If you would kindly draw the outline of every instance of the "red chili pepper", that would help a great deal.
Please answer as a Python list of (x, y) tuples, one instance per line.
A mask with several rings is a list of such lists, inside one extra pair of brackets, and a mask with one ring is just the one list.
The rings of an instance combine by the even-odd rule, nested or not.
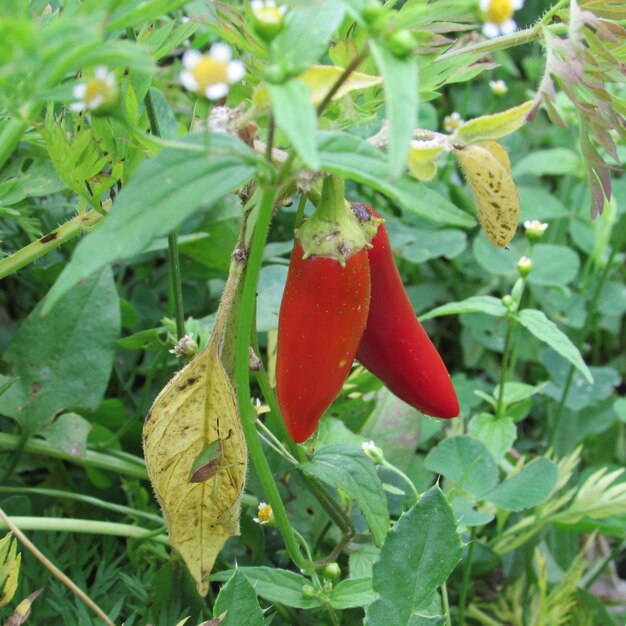
[[(458, 400), (445, 364), (418, 320), (405, 290), (395, 262), (386, 230), (381, 223), (368, 251), (371, 280), (371, 299), (366, 328), (356, 358), (376, 376), (399, 398), (427, 415), (444, 418), (456, 417), (459, 413)], [(380, 217), (371, 207), (363, 204), (352, 203), (353, 211), (360, 221), (367, 221), (371, 216)]]
[(370, 294), (370, 282), (367, 252), (364, 248), (348, 258), (344, 267), (334, 258), (313, 256), (303, 259), (303, 249), (300, 241), (296, 240), (291, 256), (287, 280), (279, 315), (276, 379), (278, 401), (290, 436), (297, 443), (305, 441), (315, 430), (322, 416), (340, 391), (349, 373), (366, 324)]

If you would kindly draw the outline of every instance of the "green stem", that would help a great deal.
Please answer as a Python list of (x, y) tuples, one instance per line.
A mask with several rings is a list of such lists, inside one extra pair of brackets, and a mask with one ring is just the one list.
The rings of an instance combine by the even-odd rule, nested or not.
[(502, 626), (501, 622), (496, 621), (472, 604), (468, 609), (467, 614), (471, 617), (475, 619), (485, 626)]
[[(72, 462), (80, 465), (89, 466), (148, 481), (145, 465), (142, 459), (128, 455), (124, 458), (90, 450), (86, 451), (85, 455), (81, 457), (70, 454), (55, 447), (44, 440), (34, 438), (30, 438), (24, 446), (24, 451), (31, 454), (37, 454)], [(7, 433), (0, 433), (0, 449), (16, 450), (21, 436)]]
[(409, 487), (414, 495), (416, 502), (420, 501), (420, 495), (416, 488), (414, 484), (408, 476), (398, 468), (384, 459), (380, 466), (394, 473), (404, 480)]
[(534, 28), (538, 28), (541, 26), (549, 24), (558, 11), (563, 7), (569, 5), (570, 0), (560, 0), (548, 10), (540, 20), (538, 24)]
[[(128, 524), (83, 519), (48, 517), (27, 517), (11, 516), (11, 521), (19, 528), (23, 530), (54, 532), (61, 532), (102, 535), (125, 537), (135, 539), (151, 539), (164, 545), (169, 545), (165, 533), (156, 535), (150, 530)], [(0, 520), (0, 529), (7, 529), (11, 527), (4, 520)]]
[(562, 418), (565, 406), (573, 380), (575, 372), (575, 368), (572, 364), (569, 369), (561, 397), (548, 438), (550, 446), (554, 446), (554, 441)]
[(169, 257), (170, 277), (173, 295), (175, 317), (177, 337), (179, 340), (185, 335), (184, 318), (184, 309), (182, 291), (182, 286), (180, 266), (180, 259), (178, 251), (177, 237), (175, 232), (168, 233), (168, 251)]
[(345, 220), (346, 211), (345, 200), (345, 180), (340, 176), (335, 174), (331, 174), (324, 179), (321, 196), (316, 213), (318, 217), (330, 222), (338, 223)]
[(513, 318), (509, 315), (506, 335), (501, 367), (500, 385), (498, 399), (496, 409), (496, 418), (501, 417), (504, 409), (504, 391), (506, 383), (507, 367), (511, 345), (511, 341), (514, 323)]
[(92, 228), (101, 221), (104, 215), (97, 211), (91, 210), (86, 212), (80, 213), (41, 238), (36, 240), (0, 261), (0, 280), (44, 256), (76, 236)]
[(452, 626), (450, 612), (450, 608), (447, 590), (447, 586), (445, 582), (441, 587), (442, 601), (444, 613), (445, 621), (445, 626)]
[(365, 48), (356, 55), (331, 87), (317, 107), (317, 115), (320, 117), (334, 96), (344, 83), (348, 80), (349, 76), (353, 73), (360, 64), (367, 56), (367, 49)]
[(251, 406), (248, 351), (250, 346), (257, 285), (262, 263), (263, 253), (271, 220), (275, 195), (273, 183), (263, 185), (259, 208), (246, 269), (240, 311), (236, 345), (235, 386), (242, 427), (251, 458), (256, 470), (291, 559), (298, 568), (306, 572), (311, 570), (312, 565), (302, 554), (289, 520), (270, 468), (262, 448), (255, 424), (256, 417)]
[(592, 569), (588, 578), (583, 579), (582, 586), (586, 589), (590, 589), (600, 576), (604, 570), (609, 564), (614, 562), (621, 552), (626, 549), (626, 541), (622, 541), (620, 544), (616, 545), (610, 553)]
[(465, 614), (467, 595), (471, 573), (474, 552), (476, 540), (476, 527), (472, 527), (469, 546), (462, 578), (459, 601), (459, 626), (465, 626)]
[(78, 501), (86, 504), (115, 512), (124, 515), (133, 516), (163, 525), (164, 521), (160, 516), (99, 499), (95, 497), (82, 494), (55, 489), (41, 488), (0, 486), (0, 493), (19, 494), (30, 494), (62, 499), (66, 499)]

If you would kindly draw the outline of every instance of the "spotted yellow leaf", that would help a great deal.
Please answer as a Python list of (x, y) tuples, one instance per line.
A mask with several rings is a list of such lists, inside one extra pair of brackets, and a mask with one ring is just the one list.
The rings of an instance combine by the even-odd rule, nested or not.
[[(345, 68), (329, 65), (313, 65), (297, 78), (309, 87), (310, 99), (313, 104), (319, 104), (334, 84), (338, 77), (343, 74)], [(354, 71), (333, 96), (333, 100), (339, 99), (352, 91), (361, 90), (381, 84), (383, 79), (379, 76), (370, 75)], [(253, 100), (255, 106), (261, 106), (269, 104), (269, 93), (266, 85), (262, 82), (254, 93)]]
[(230, 355), (225, 337), (231, 329), (229, 314), (239, 290), (241, 267), (231, 271), (220, 306), (212, 336), (206, 349), (176, 375), (158, 395), (147, 417), (143, 431), (145, 457), (148, 474), (167, 523), (170, 543), (181, 555), (197, 584), (199, 593), (205, 595), (208, 590), (207, 578), (222, 547), (228, 538), (239, 533), (240, 501), (246, 477), (247, 450), (239, 419), (235, 395), (224, 365), (224, 358), (229, 361)]
[(444, 150), (444, 146), (438, 144), (431, 141), (412, 141), (409, 150), (407, 158), (407, 165), (410, 172), (413, 177), (423, 182), (431, 180), (437, 172), (436, 159)]
[(17, 589), (21, 558), (21, 554), (17, 554), (17, 542), (11, 533), (7, 533), (0, 541), (0, 607), (5, 606), (12, 600)]
[(454, 152), (473, 192), (481, 225), (489, 240), (498, 247), (506, 247), (514, 236), (519, 219), (519, 199), (517, 189), (511, 175), (510, 163), (505, 150), (497, 142), (486, 142), (482, 144), (464, 145), (455, 145)]

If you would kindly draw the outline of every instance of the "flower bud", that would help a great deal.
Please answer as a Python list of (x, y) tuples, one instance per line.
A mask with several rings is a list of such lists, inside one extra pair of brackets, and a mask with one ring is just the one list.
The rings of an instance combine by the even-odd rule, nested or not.
[(401, 59), (407, 57), (412, 52), (416, 45), (416, 41), (412, 32), (406, 29), (401, 29), (392, 34), (388, 41), (388, 46), (393, 55)]
[(173, 354), (178, 358), (187, 360), (191, 360), (198, 352), (198, 345), (193, 338), (193, 333), (188, 333), (181, 338), (173, 348), (168, 351)]
[(524, 223), (525, 233), (527, 238), (531, 241), (535, 242), (542, 238), (543, 234), (549, 225), (538, 220), (526, 220)]
[(278, 6), (274, 0), (252, 0), (251, 7), (255, 32), (267, 43), (271, 42), (282, 29), (284, 22), (284, 16), (287, 10), (287, 6), (283, 4)]
[(529, 274), (532, 269), (532, 260), (525, 256), (522, 256), (519, 260), (517, 264), (517, 268), (519, 273), (522, 278), (526, 278)]
[(301, 593), (303, 597), (308, 599), (312, 599), (316, 597), (316, 592), (315, 588), (311, 585), (310, 584), (306, 584), (301, 587)]
[(508, 91), (508, 87), (505, 81), (501, 79), (497, 80), (489, 80), (489, 86), (494, 95), (498, 96), (505, 95)]
[(515, 302), (512, 296), (508, 294), (504, 295), (501, 300), (504, 306), (511, 311), (513, 310), (515, 306)]
[(341, 570), (339, 566), (336, 562), (332, 562), (325, 565), (323, 572), (324, 577), (332, 581), (336, 581), (340, 578), (341, 574)]
[(361, 447), (366, 456), (372, 460), (376, 464), (382, 464), (384, 461), (384, 456), (383, 452), (381, 448), (377, 447), (373, 441), (371, 441), (362, 443)]

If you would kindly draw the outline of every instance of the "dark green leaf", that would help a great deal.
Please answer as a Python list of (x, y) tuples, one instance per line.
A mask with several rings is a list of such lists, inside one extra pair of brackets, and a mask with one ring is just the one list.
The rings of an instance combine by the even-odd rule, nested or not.
[(389, 516), (386, 497), (384, 493), (374, 465), (361, 449), (345, 445), (323, 446), (315, 452), (311, 460), (298, 465), (305, 473), (315, 476), (329, 485), (342, 490), (350, 496), (361, 511), (367, 522), (376, 545), (381, 545), (389, 529)]
[(220, 626), (240, 626), (244, 624), (248, 626), (264, 626), (263, 611), (259, 605), (255, 591), (240, 569), (236, 569), (228, 581), (222, 587), (215, 601), (212, 617), (216, 618), (225, 613), (225, 618), (220, 622)]
[(414, 57), (410, 55), (402, 59), (397, 57), (387, 48), (378, 44), (375, 40), (370, 40), (370, 50), (384, 81), (386, 115), (390, 122), (389, 147), (389, 170), (392, 178), (398, 178), (405, 169), (407, 155), (413, 131), (417, 125), (418, 93), (417, 66)]
[(533, 507), (543, 502), (549, 497), (557, 483), (559, 474), (557, 466), (551, 461), (545, 458), (539, 458), (523, 468), (520, 472), (501, 484), (483, 497), (502, 509), (518, 512), (524, 509)]
[(490, 296), (472, 296), (462, 301), (449, 303), (436, 308), (419, 317), (421, 321), (445, 315), (454, 315), (464, 313), (473, 313), (478, 312), (497, 317), (504, 317), (507, 312), (507, 308), (502, 304), (501, 299)]
[(77, 457), (85, 457), (87, 446), (87, 437), (92, 428), (89, 422), (80, 415), (73, 412), (69, 412), (61, 415), (42, 429), (40, 434), (51, 444), (60, 450)]
[(569, 246), (546, 244), (537, 244), (532, 253), (532, 270), (528, 278), (529, 282), (535, 285), (550, 286), (563, 286), (568, 284), (576, 278), (580, 267), (580, 260), (578, 255)]
[(461, 485), (463, 489), (478, 498), (495, 487), (498, 481), (498, 469), (493, 457), (483, 443), (476, 438), (464, 435), (444, 439), (434, 448), (430, 452), (426, 458), (426, 467), (448, 478)]
[(333, 589), (330, 602), (332, 607), (338, 610), (367, 606), (374, 600), (375, 596), (372, 586), (372, 578), (351, 578), (340, 581)]
[(49, 421), (61, 410), (70, 407), (94, 410), (99, 406), (108, 383), (113, 363), (115, 343), (120, 331), (120, 314), (118, 298), (111, 270), (107, 269), (75, 286), (59, 303), (53, 314), (42, 318), (42, 300), (22, 323), (4, 354), (4, 359), (12, 365), (12, 374), (17, 380), (0, 398), (0, 412), (16, 419), (25, 433), (32, 434)]
[(517, 436), (517, 428), (512, 418), (508, 417), (503, 417), (497, 418), (490, 414), (486, 413), (473, 416), (468, 426), (468, 433), (482, 442), (492, 455), (495, 461), (498, 462), (510, 448)]
[(453, 512), (444, 495), (438, 487), (432, 487), (415, 506), (402, 516), (387, 538), (381, 550), (380, 557), (373, 570), (373, 585), (380, 598), (369, 607), (366, 614), (366, 625), (371, 626), (401, 626), (419, 623), (418, 618), (420, 612), (429, 606), (438, 587), (443, 584), (459, 561), (462, 553), (462, 549)]
[(253, 176), (255, 169), (252, 155), (242, 142), (225, 134), (191, 135), (181, 141), (188, 144), (190, 149), (166, 148), (158, 156), (143, 163), (132, 181), (122, 191), (102, 226), (79, 243), (72, 258), (49, 293), (44, 306), (44, 313), (48, 313), (64, 294), (81, 280), (109, 264), (141, 252), (157, 237), (165, 235), (202, 206), (210, 205), (225, 195), (241, 187)]

